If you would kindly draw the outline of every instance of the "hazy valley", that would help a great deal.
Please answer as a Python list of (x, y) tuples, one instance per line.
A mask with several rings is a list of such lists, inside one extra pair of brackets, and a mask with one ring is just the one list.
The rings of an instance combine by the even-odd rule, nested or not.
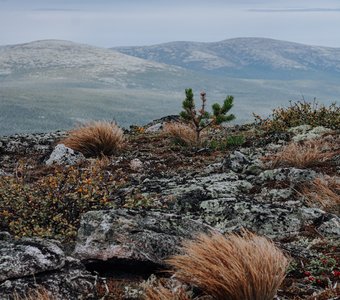
[(97, 119), (115, 120), (122, 126), (127, 127), (132, 124), (142, 124), (165, 115), (177, 114), (180, 110), (185, 88), (192, 87), (197, 94), (202, 89), (206, 90), (209, 104), (222, 101), (228, 93), (236, 97), (233, 112), (237, 117), (236, 123), (252, 121), (252, 111), (266, 116), (277, 105), (288, 105), (290, 100), (311, 99), (315, 97), (322, 103), (329, 104), (338, 100), (340, 92), (340, 49), (310, 46), (268, 39), (242, 38), (212, 43), (177, 42), (143, 47), (122, 47), (111, 49), (100, 48), (66, 41), (50, 40), (0, 47), (0, 135), (24, 132), (36, 132), (70, 128), (79, 122)]

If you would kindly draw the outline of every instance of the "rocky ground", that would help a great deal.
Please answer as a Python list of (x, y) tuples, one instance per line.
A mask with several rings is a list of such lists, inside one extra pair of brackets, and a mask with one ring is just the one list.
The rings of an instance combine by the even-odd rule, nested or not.
[[(179, 145), (161, 132), (162, 120), (144, 128), (133, 128), (127, 134), (126, 148), (115, 156), (99, 159), (85, 159), (82, 155), (63, 149), (61, 159), (51, 154), (58, 142), (67, 133), (61, 132), (0, 137), (0, 299), (12, 299), (15, 293), (27, 292), (42, 285), (58, 299), (141, 299), (142, 291), (140, 282), (166, 276), (160, 271), (166, 269), (163, 260), (178, 251), (178, 246), (182, 240), (194, 237), (197, 233), (217, 230), (223, 233), (236, 232), (244, 228), (272, 239), (292, 260), (289, 272), (277, 295), (277, 299), (335, 299), (339, 296), (340, 256), (339, 240), (340, 234), (339, 204), (328, 207), (309, 202), (302, 188), (309, 188), (314, 180), (330, 178), (339, 185), (340, 167), (340, 145), (339, 132), (319, 128), (315, 130), (304, 126), (282, 133), (260, 133), (252, 124), (211, 130), (206, 146), (195, 148)], [(327, 145), (332, 145), (332, 155), (307, 167), (271, 163), (277, 153), (294, 140), (302, 144), (305, 139), (318, 139), (324, 141), (326, 146), (322, 151), (328, 151)], [(227, 136), (242, 136), (242, 140), (224, 142)], [(340, 191), (337, 189), (338, 203)]]

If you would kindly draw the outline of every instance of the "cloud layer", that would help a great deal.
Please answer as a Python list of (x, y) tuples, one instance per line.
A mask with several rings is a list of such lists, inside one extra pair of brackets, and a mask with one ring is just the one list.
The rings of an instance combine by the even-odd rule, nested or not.
[(291, 0), (281, 1), (259, 0), (230, 0), (226, 1), (218, 0), (205, 1), (201, 0), (175, 0), (171, 1), (163, 0), (130, 1), (117, 0), (113, 1), (105, 0), (61, 0), (57, 1), (47, 0), (0, 0), (0, 45), (21, 43), (41, 39), (64, 39), (106, 47), (125, 45), (146, 45), (179, 40), (202, 41), (216, 41), (236, 37), (265, 37), (317, 45), (340, 47), (340, 36), (337, 29), (340, 28), (339, 1), (335, 0)]

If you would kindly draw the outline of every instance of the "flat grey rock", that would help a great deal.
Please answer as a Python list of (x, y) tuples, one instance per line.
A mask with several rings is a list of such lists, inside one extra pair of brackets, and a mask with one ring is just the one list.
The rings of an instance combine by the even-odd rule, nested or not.
[(89, 260), (101, 260), (120, 259), (143, 262), (149, 262), (157, 264), (164, 264), (163, 260), (169, 256), (177, 253), (178, 247), (183, 239), (193, 238), (198, 232), (209, 232), (212, 228), (198, 221), (194, 221), (186, 217), (154, 211), (137, 211), (122, 209), (102, 211), (92, 211), (83, 215), (78, 233), (76, 246), (73, 254), (75, 257), (84, 261)]

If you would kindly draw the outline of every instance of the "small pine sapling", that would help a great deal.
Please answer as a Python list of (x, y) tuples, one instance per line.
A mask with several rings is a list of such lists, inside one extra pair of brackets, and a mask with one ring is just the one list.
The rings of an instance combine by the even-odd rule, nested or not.
[(235, 116), (232, 114), (227, 114), (232, 107), (234, 98), (233, 96), (227, 96), (222, 106), (217, 103), (212, 105), (213, 113), (210, 113), (205, 110), (206, 104), (206, 94), (203, 90), (200, 94), (200, 98), (202, 103), (200, 110), (196, 111), (193, 92), (191, 88), (185, 90), (186, 97), (182, 104), (183, 111), (180, 113), (180, 117), (185, 121), (193, 125), (195, 129), (196, 137), (196, 141), (198, 145), (200, 142), (200, 133), (205, 129), (210, 126), (215, 125), (219, 125), (224, 122), (228, 122), (234, 120)]

